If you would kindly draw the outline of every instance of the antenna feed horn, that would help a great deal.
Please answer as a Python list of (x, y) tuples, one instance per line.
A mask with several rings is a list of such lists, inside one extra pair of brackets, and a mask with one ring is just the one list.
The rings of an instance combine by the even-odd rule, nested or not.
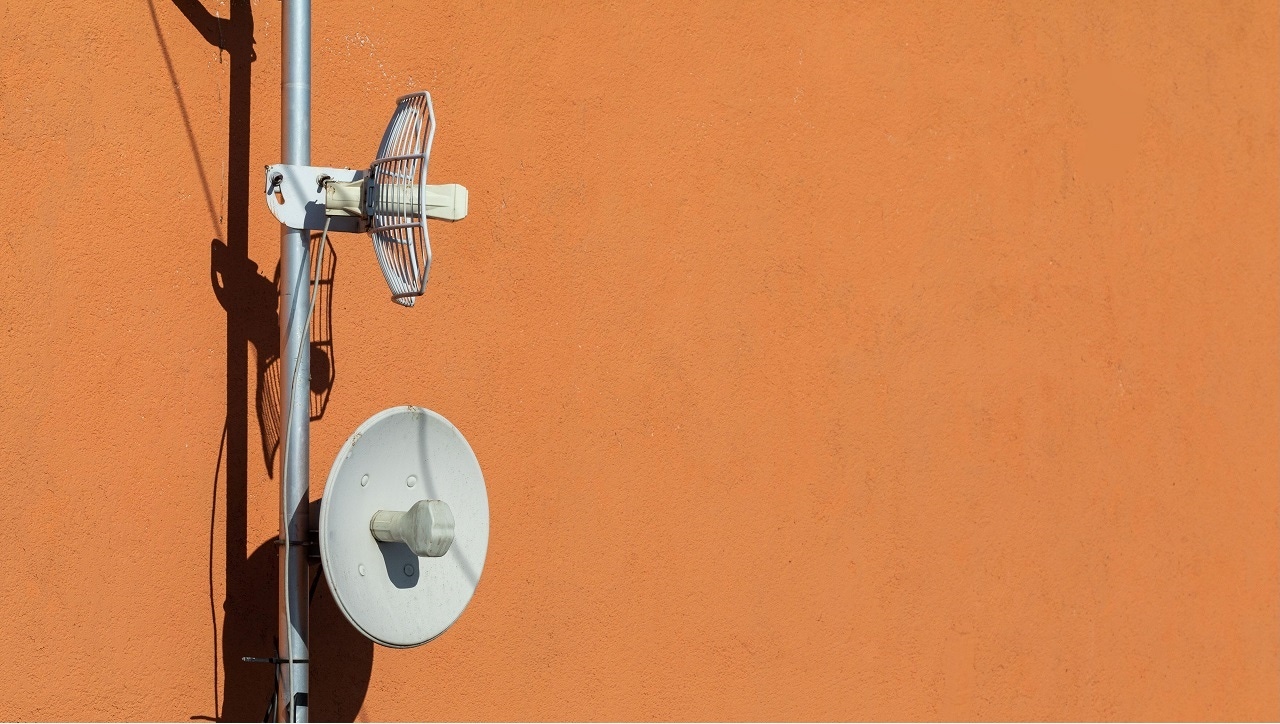
[(455, 521), (451, 510), (445, 502), (438, 500), (420, 500), (407, 511), (395, 511), (379, 510), (372, 517), (369, 525), (371, 534), (379, 541), (405, 543), (417, 556), (440, 557), (447, 553), (454, 539)]

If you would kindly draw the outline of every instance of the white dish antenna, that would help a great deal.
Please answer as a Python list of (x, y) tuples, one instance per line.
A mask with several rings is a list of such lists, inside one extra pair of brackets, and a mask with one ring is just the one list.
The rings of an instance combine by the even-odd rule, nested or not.
[(430, 94), (424, 91), (400, 97), (374, 160), (366, 170), (283, 164), (266, 167), (266, 197), (269, 208), (282, 225), (295, 229), (368, 232), (394, 302), (412, 307), (416, 298), (424, 293), (432, 257), (426, 219), (459, 220), (467, 215), (468, 195), (466, 187), (458, 184), (431, 185), (426, 183), (429, 157), (436, 126)]
[(441, 415), (426, 409), (403, 405), (380, 412), (359, 426), (341, 449), (330, 472), (321, 505), (319, 521), (319, 547), (325, 577), (340, 610), (356, 629), (378, 644), (399, 648), (418, 646), (440, 635), (460, 616), (475, 592), (486, 558), (489, 529), (487, 494), (478, 461), (462, 434)]

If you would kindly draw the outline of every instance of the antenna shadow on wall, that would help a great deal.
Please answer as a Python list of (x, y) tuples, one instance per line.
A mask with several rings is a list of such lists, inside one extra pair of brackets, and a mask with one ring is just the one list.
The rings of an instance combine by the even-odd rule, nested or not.
[[(310, 419), (315, 422), (323, 417), (336, 376), (331, 317), (333, 283), (337, 260), (335, 245), (331, 243), (324, 246), (324, 258), (320, 259), (320, 235), (313, 234), (311, 240), (312, 259), (320, 267), (317, 275), (315, 265), (308, 278), (319, 278), (319, 288), (311, 321), (310, 358)], [(250, 340), (257, 353), (257, 377), (256, 408), (261, 436), (264, 463), (268, 476), (274, 476), (275, 462), (281, 439), (281, 361), (279, 343), (279, 318), (273, 315), (273, 326), (259, 337), (251, 336)], [(254, 295), (267, 303), (270, 308), (275, 309), (281, 275), (280, 268), (277, 264), (273, 282), (257, 275)]]
[[(226, 422), (215, 473), (210, 531), (209, 592), (213, 625), (212, 700), (215, 716), (195, 715), (192, 719), (260, 721), (275, 689), (271, 664), (245, 663), (244, 657), (268, 658), (275, 655), (277, 547), (272, 539), (248, 551), (247, 514), (249, 475), (249, 345), (257, 355), (257, 404), (265, 466), (269, 472), (275, 455), (271, 422), (263, 411), (280, 409), (270, 399), (273, 380), (272, 349), (278, 360), (279, 330), (275, 283), (262, 275), (249, 255), (248, 210), (250, 183), (249, 154), (254, 22), (250, 0), (230, 0), (228, 17), (213, 16), (198, 0), (172, 0), (190, 24), (229, 64), (229, 101), (227, 123), (226, 227), (211, 245), (211, 284), (226, 315)], [(316, 586), (310, 622), (314, 668), (311, 711), (315, 720), (352, 721), (358, 713), (368, 688), (372, 665), (372, 644), (346, 623), (325, 586)], [(322, 414), (334, 376), (326, 305), (318, 341), (313, 330), (313, 417)], [(225, 482), (225, 596), (219, 613), (215, 593), (214, 551), (219, 482)], [(171, 75), (174, 71), (153, 5), (153, 19)], [(331, 285), (336, 256), (325, 256), (323, 273)], [(175, 97), (185, 118), (189, 117), (174, 76)], [(274, 489), (256, 493), (274, 501)], [(182, 34), (183, 28), (171, 28), (164, 35)], [(273, 430), (278, 441), (278, 420)]]

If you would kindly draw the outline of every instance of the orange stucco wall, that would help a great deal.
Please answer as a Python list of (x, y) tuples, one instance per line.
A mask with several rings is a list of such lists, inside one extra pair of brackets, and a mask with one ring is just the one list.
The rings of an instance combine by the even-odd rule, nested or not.
[[(535, 9), (507, 3), (334, 0), (314, 8), (314, 162), (366, 164), (398, 94), (429, 88), (440, 117), (431, 177), (471, 188), (470, 218), (432, 231), (436, 258), (426, 299), (412, 311), (390, 304), (366, 237), (337, 236), (315, 399), (313, 497), (346, 435), (376, 410), (410, 402), (440, 411), (466, 433), (485, 470), (493, 519), (488, 563), (472, 606), (446, 635), (414, 651), (377, 650), (349, 629), (322, 586), (313, 609), (313, 716), (318, 719), (1280, 718), (1280, 422), (1277, 143), (1280, 20), (1274, 3), (566, 4)], [(279, 3), (241, 0), (135, 0), (114, 4), (13, 0), (0, 4), (0, 148), (7, 188), (0, 243), (0, 719), (260, 718), (271, 686), (270, 668), (238, 660), (270, 654), (275, 607), (271, 389), (278, 228), (261, 200), (261, 167), (279, 159)]]

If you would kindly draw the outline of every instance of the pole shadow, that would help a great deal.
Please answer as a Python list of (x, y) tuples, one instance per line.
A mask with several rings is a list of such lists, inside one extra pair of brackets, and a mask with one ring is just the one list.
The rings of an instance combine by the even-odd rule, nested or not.
[[(215, 717), (197, 715), (190, 718), (223, 721), (262, 721), (275, 694), (274, 666), (243, 661), (245, 657), (268, 658), (276, 656), (277, 604), (277, 545), (273, 538), (248, 552), (247, 511), (249, 477), (249, 346), (254, 348), (256, 377), (255, 399), (265, 470), (271, 478), (279, 443), (279, 323), (277, 305), (278, 268), (272, 280), (263, 276), (249, 255), (250, 133), (254, 21), (251, 0), (231, 0), (227, 19), (210, 13), (196, 0), (171, 0), (194, 29), (230, 60), (230, 85), (227, 130), (226, 227), (221, 226), (167, 45), (152, 0), (147, 2), (200, 175), (214, 228), (225, 238), (212, 240), (210, 273), (213, 292), (226, 313), (226, 416), (215, 474), (211, 509), (209, 593), (213, 628), (213, 698)], [(363, 703), (372, 670), (373, 644), (351, 627), (336, 607), (325, 586), (316, 585), (310, 619), (311, 715), (316, 721), (353, 721)], [(311, 332), (312, 420), (322, 417), (336, 376), (330, 321), (333, 281), (337, 258), (330, 245), (325, 258), (316, 260), (322, 270), (321, 288)], [(225, 590), (221, 633), (214, 597), (213, 553), (219, 478), (225, 481)], [(255, 493), (275, 501), (274, 489)]]

